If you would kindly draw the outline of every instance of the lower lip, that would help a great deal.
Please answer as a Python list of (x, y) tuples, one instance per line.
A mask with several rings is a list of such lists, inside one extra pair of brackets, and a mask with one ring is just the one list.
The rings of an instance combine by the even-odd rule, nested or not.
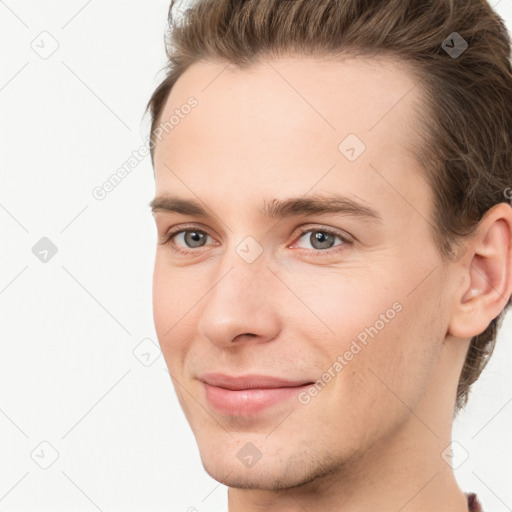
[(206, 397), (211, 406), (218, 412), (225, 415), (247, 416), (256, 414), (271, 406), (285, 401), (295, 397), (301, 392), (309, 388), (312, 384), (307, 384), (302, 386), (258, 389), (232, 390), (203, 383), (206, 393)]

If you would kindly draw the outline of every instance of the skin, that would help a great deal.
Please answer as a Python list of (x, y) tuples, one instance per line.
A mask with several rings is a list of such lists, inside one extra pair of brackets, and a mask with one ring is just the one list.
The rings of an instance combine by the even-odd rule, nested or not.
[[(471, 336), (481, 333), (504, 306), (511, 293), (511, 208), (503, 203), (488, 211), (460, 258), (444, 262), (434, 244), (429, 224), (433, 196), (409, 147), (416, 132), (415, 104), (423, 98), (413, 76), (400, 63), (382, 59), (328, 60), (290, 57), (264, 61), (244, 71), (220, 62), (197, 62), (181, 76), (167, 100), (162, 119), (167, 119), (193, 95), (199, 105), (156, 144), (155, 152), (156, 196), (167, 194), (201, 202), (213, 218), (154, 210), (158, 236), (153, 287), (154, 320), (159, 341), (181, 405), (196, 438), (206, 472), (228, 487), (229, 512), (358, 511), (376, 510), (466, 512), (467, 501), (442, 453), (450, 442), (457, 384)], [(292, 399), (245, 418), (219, 414), (209, 405), (199, 375), (214, 371), (234, 375), (253, 373), (316, 381), (348, 350), (357, 335), (373, 324), (397, 302), (403, 307), (306, 405)], [(311, 214), (269, 220), (262, 215), (263, 201), (325, 194), (341, 193), (379, 211), (381, 223), (345, 214)], [(337, 148), (350, 132), (365, 142), (366, 150), (352, 163)], [(166, 232), (179, 227), (207, 232), (203, 246), (189, 246), (182, 233), (164, 245)], [(251, 264), (242, 259), (235, 249), (249, 235), (257, 241), (264, 252)], [(332, 237), (331, 249), (318, 248), (310, 237), (324, 228), (335, 229), (353, 243)], [(250, 441), (263, 456), (250, 468), (242, 464), (236, 453)], [(186, 255), (173, 251), (173, 247), (196, 251)], [(303, 236), (298, 227), (311, 227)]]

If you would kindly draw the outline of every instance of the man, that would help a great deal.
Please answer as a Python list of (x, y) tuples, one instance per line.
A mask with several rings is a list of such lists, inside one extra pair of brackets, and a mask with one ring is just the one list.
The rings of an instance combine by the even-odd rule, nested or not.
[(512, 209), (509, 203), (512, 165), (512, 74), (510, 66), (510, 42), (502, 21), (484, 1), (343, 0), (201, 0), (172, 26), (167, 77), (150, 99), (156, 195), (151, 204), (158, 231), (153, 300), (156, 331), (179, 400), (197, 441), (204, 468), (213, 478), (228, 486), (229, 512), (354, 511), (460, 512), (481, 510), (476, 495), (460, 490), (448, 460), (453, 416), (466, 404), (470, 387), (485, 365), (512, 292)]

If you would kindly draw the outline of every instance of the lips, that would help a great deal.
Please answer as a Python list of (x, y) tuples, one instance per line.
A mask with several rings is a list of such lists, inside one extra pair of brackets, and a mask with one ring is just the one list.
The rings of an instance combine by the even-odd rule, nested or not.
[(315, 382), (307, 379), (297, 379), (292, 380), (269, 376), (259, 375), (230, 376), (218, 373), (208, 373), (199, 378), (204, 387), (206, 400), (215, 411), (225, 415), (236, 416), (248, 416), (256, 414), (274, 405), (290, 400)]
[(309, 380), (288, 380), (277, 377), (266, 376), (262, 375), (249, 375), (234, 377), (218, 373), (208, 373), (199, 379), (212, 386), (220, 387), (232, 390), (239, 390), (259, 388), (271, 389), (274, 388), (295, 387), (313, 383)]

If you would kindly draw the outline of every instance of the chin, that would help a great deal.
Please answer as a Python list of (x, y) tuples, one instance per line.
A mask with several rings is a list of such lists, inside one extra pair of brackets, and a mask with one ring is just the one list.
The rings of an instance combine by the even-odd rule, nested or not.
[[(218, 445), (210, 448), (216, 453), (208, 453), (204, 450), (200, 450), (202, 463), (205, 470), (213, 479), (229, 487), (235, 488), (272, 491), (276, 491), (306, 486), (315, 482), (319, 483), (325, 477), (338, 471), (342, 462), (334, 459), (329, 453), (321, 461), (317, 460), (309, 453), (296, 451), (286, 456), (282, 453), (271, 456), (262, 454), (261, 458), (251, 467), (245, 466), (236, 455), (237, 450), (220, 450)], [(232, 456), (226, 455), (232, 452)]]
[(276, 468), (269, 468), (264, 466), (248, 469), (226, 464), (213, 464), (203, 463), (204, 469), (212, 478), (226, 486), (233, 488), (258, 490), (275, 491), (287, 489), (298, 486), (304, 485), (307, 481), (298, 478), (298, 475), (276, 471)]

